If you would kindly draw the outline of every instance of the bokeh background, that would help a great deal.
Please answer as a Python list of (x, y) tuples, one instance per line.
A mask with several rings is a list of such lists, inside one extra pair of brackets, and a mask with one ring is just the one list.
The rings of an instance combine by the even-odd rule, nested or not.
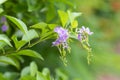
[[(44, 42), (38, 44), (31, 48), (34, 50), (38, 51), (43, 56), (45, 60), (41, 61), (37, 59), (24, 57), (25, 61), (22, 65), (22, 67), (28, 66), (30, 62), (34, 60), (38, 64), (39, 68), (39, 70), (41, 70), (45, 67), (49, 68), (53, 76), (56, 73), (61, 75), (64, 76), (64, 80), (75, 80), (120, 80), (120, 0), (7, 0), (6, 2), (1, 5), (0, 6), (4, 11), (2, 12), (1, 17), (4, 15), (10, 15), (18, 18), (25, 22), (28, 26), (29, 26), (42, 21), (42, 22), (51, 23), (56, 23), (61, 24), (57, 12), (57, 10), (61, 10), (65, 11), (70, 10), (76, 12), (82, 12), (82, 16), (76, 19), (79, 21), (79, 28), (83, 25), (90, 28), (94, 33), (90, 38), (90, 43), (92, 48), (93, 58), (92, 56), (92, 61), (90, 65), (87, 64), (87, 54), (86, 50), (83, 49), (78, 41), (72, 42), (70, 44), (71, 48), (71, 52), (67, 57), (68, 61), (68, 65), (64, 66), (63, 62), (60, 60), (59, 55), (57, 48), (51, 46), (51, 42), (55, 40), (48, 40)], [(20, 72), (15, 69), (11, 66), (3, 67), (1, 65), (0, 71), (3, 72), (7, 71)], [(10, 36), (16, 31), (16, 28), (10, 25), (8, 29), (5, 33), (6, 34)], [(4, 33), (2, 30), (0, 30), (0, 33)], [(61, 72), (58, 71), (60, 70)]]

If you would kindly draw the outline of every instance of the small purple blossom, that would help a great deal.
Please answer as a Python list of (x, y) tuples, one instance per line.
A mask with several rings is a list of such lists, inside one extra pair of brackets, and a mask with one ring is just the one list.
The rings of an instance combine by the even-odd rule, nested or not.
[(88, 37), (85, 35), (92, 35), (93, 33), (93, 31), (92, 33), (88, 27), (86, 29), (83, 25), (82, 28), (78, 29), (77, 30), (78, 36), (78, 40), (80, 40), (80, 41), (84, 39), (82, 38), (86, 39)]
[(1, 27), (2, 32), (6, 32), (8, 30), (8, 26), (4, 25)]
[(1, 18), (1, 23), (7, 22), (6, 21), (6, 19), (3, 15)]
[(54, 33), (55, 31), (58, 35), (58, 39), (52, 43), (54, 45), (52, 46), (57, 46), (61, 44), (63, 45), (63, 48), (67, 48), (68, 47), (67, 40), (69, 38), (68, 34), (68, 30), (65, 29), (61, 27), (57, 27), (54, 29)]
[(92, 33), (88, 27), (86, 29), (83, 25), (82, 28), (77, 32), (81, 34), (85, 33), (89, 35), (92, 35), (93, 33), (93, 31)]
[(78, 34), (78, 40), (81, 40), (82, 39), (82, 35), (80, 34)]

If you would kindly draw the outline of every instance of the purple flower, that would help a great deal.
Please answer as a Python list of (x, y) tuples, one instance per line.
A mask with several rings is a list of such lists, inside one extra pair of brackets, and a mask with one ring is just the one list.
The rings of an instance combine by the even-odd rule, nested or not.
[(1, 29), (4, 33), (5, 32), (8, 30), (8, 26), (4, 25), (1, 27)]
[(78, 29), (77, 30), (78, 36), (78, 40), (80, 40), (80, 41), (87, 38), (87, 35), (92, 35), (93, 33), (93, 31), (92, 33), (88, 27), (86, 29), (83, 25), (82, 28)]
[(58, 35), (58, 39), (52, 43), (54, 45), (52, 46), (57, 46), (61, 44), (63, 45), (63, 48), (67, 48), (68, 47), (67, 40), (69, 38), (68, 34), (68, 30), (65, 29), (61, 27), (57, 27), (54, 29), (54, 33), (55, 31)]
[(1, 18), (1, 22), (3, 23), (6, 22), (6, 19), (3, 15)]
[(86, 29), (83, 25), (82, 27), (78, 32), (81, 34), (85, 33), (89, 35), (92, 35), (93, 33), (93, 31), (92, 33), (88, 27)]

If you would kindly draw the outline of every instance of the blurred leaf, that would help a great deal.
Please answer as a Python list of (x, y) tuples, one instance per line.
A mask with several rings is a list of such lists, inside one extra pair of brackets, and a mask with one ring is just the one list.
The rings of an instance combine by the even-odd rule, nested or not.
[(37, 73), (38, 69), (36, 63), (35, 62), (31, 62), (30, 65), (30, 75), (34, 77)]
[[(7, 80), (15, 80), (19, 75), (19, 73), (15, 72), (5, 72), (4, 75)], [(1, 78), (0, 77), (0, 79), (1, 79)]]
[(11, 54), (14, 55), (23, 55), (33, 57), (38, 58), (42, 60), (44, 60), (42, 56), (38, 53), (32, 50), (27, 49), (25, 50), (20, 50), (19, 52)]
[(33, 0), (27, 0), (28, 10), (30, 12), (32, 12), (34, 10), (34, 6), (32, 4), (36, 2)]
[(60, 19), (62, 23), (63, 28), (67, 23), (68, 21), (68, 14), (66, 12), (59, 10), (58, 11), (58, 12)]
[(25, 41), (29, 42), (31, 40), (35, 38), (38, 38), (39, 36), (35, 30), (33, 29), (29, 30), (26, 34), (23, 35), (22, 40)]
[(71, 23), (72, 28), (77, 28), (78, 24), (78, 22), (79, 21), (75, 20), (72, 22)]
[(59, 80), (59, 79), (64, 80), (68, 80), (68, 76), (59, 69), (56, 69), (56, 78)]
[(0, 13), (2, 13), (4, 11), (1, 7), (0, 9)]
[(47, 80), (47, 79), (41, 72), (37, 72), (36, 80)]
[(73, 13), (69, 14), (70, 19), (73, 20), (74, 20), (78, 17), (82, 15), (82, 13), (78, 12), (71, 12)]
[(8, 80), (6, 79), (5, 78), (1, 72), (0, 74), (0, 79), (3, 80)]
[(51, 80), (50, 76), (50, 72), (48, 68), (44, 68), (42, 71), (42, 74), (48, 79), (46, 80)]
[(18, 61), (16, 61), (18, 60), (13, 57), (7, 56), (0, 56), (0, 62), (6, 63), (14, 66), (18, 69), (20, 69), (20, 65)]
[(48, 26), (51, 30), (55, 30), (53, 29), (58, 26), (57, 24), (48, 24)]
[(22, 77), (21, 76), (20, 80), (36, 80), (35, 77), (34, 77), (27, 75)]
[(8, 0), (0, 0), (0, 5), (7, 1)]
[(27, 26), (24, 24), (25, 23), (20, 20), (16, 18), (9, 16), (6, 15), (6, 17), (16, 25), (17, 25), (17, 26), (23, 33), (27, 34), (28, 30), (27, 31)]
[(39, 22), (41, 23), (38, 23), (34, 25), (31, 26), (31, 28), (42, 29), (42, 30), (46, 28), (47, 26), (47, 24), (43, 22)]
[[(11, 44), (9, 39), (6, 35), (2, 34), (0, 34), (0, 41), (2, 41), (12, 47), (12, 44)], [(3, 44), (3, 43), (2, 42), (2, 44)], [(0, 44), (0, 46), (1, 46), (1, 45)]]
[(21, 74), (21, 77), (28, 75), (29, 75), (30, 71), (30, 67), (28, 65), (26, 68), (25, 66), (22, 70), (20, 76)]
[(18, 50), (26, 44), (26, 41), (24, 40), (18, 41), (16, 36), (14, 36), (16, 35), (12, 36), (12, 41), (13, 39), (16, 49)]
[(47, 9), (48, 7), (46, 14), (46, 21), (49, 22), (53, 20), (54, 20), (55, 16), (55, 15), (52, 14), (56, 14), (55, 8), (54, 5), (50, 4), (48, 6), (47, 4)]

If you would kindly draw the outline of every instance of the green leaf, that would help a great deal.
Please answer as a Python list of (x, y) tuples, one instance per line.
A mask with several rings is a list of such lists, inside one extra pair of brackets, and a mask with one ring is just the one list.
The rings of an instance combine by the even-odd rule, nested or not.
[(41, 72), (37, 72), (36, 80), (47, 80), (47, 79)]
[(24, 40), (18, 41), (16, 36), (14, 36), (16, 35), (12, 36), (12, 41), (13, 39), (16, 49), (18, 50), (26, 44), (26, 41)]
[(48, 28), (52, 30), (54, 30), (54, 28), (58, 26), (57, 24), (48, 24)]
[(70, 22), (72, 22), (78, 17), (82, 15), (82, 13), (78, 12), (73, 12), (67, 11), (69, 16)]
[(22, 79), (19, 80), (36, 80), (34, 76), (33, 78), (32, 76), (27, 75), (20, 78)]
[(60, 69), (56, 69), (56, 75), (58, 76), (56, 76), (58, 80), (60, 79), (63, 80), (68, 80), (68, 76), (62, 71)]
[(33, 39), (36, 38), (40, 37), (39, 36), (35, 30), (33, 29), (29, 30), (26, 35), (25, 33), (22, 38), (22, 41), (27, 41), (28, 42)]
[(38, 69), (38, 68), (35, 62), (31, 62), (30, 65), (30, 75), (34, 77), (37, 73)]
[(5, 15), (7, 16), (6, 17), (16, 25), (17, 25), (17, 26), (22, 32), (26, 34), (28, 32), (27, 28), (28, 27), (24, 24), (25, 23), (20, 20), (14, 17), (10, 16)]
[(42, 74), (48, 79), (46, 80), (51, 80), (50, 76), (50, 72), (48, 68), (44, 68), (42, 72)]
[[(15, 72), (5, 72), (4, 75), (7, 80), (17, 80), (15, 79), (19, 77), (19, 73)], [(0, 79), (1, 79), (1, 78), (0, 77)], [(2, 78), (2, 80), (3, 80), (3, 79)]]
[(47, 26), (47, 24), (43, 22), (39, 22), (41, 23), (38, 23), (34, 25), (31, 26), (31, 28), (41, 29), (45, 29)]
[(78, 24), (78, 21), (77, 20), (73, 20), (73, 22), (71, 22), (72, 29), (73, 28), (77, 28)]
[(0, 5), (7, 1), (8, 0), (0, 0)]
[(38, 58), (42, 60), (44, 60), (42, 56), (38, 53), (32, 50), (31, 50), (25, 49), (27, 50), (22, 50), (16, 53), (10, 54), (13, 55), (23, 55), (33, 57)]
[(1, 41), (5, 43), (2, 43), (2, 44), (6, 43), (7, 44), (12, 47), (12, 43), (11, 45), (10, 40), (6, 35), (3, 34), (0, 34), (0, 43)]
[(30, 71), (30, 67), (28, 66), (26, 67), (24, 67), (21, 72), (21, 77), (28, 75), (29, 75)]
[(6, 79), (5, 78), (1, 72), (0, 74), (0, 79), (3, 80), (8, 80)]
[(0, 13), (2, 13), (4, 11), (1, 7), (0, 9)]
[(62, 23), (63, 28), (67, 23), (68, 21), (68, 14), (66, 12), (59, 10), (58, 11), (58, 12), (60, 19)]
[(11, 56), (0, 56), (0, 62), (6, 63), (14, 66), (18, 69), (20, 69), (20, 65), (18, 61), (18, 60)]

